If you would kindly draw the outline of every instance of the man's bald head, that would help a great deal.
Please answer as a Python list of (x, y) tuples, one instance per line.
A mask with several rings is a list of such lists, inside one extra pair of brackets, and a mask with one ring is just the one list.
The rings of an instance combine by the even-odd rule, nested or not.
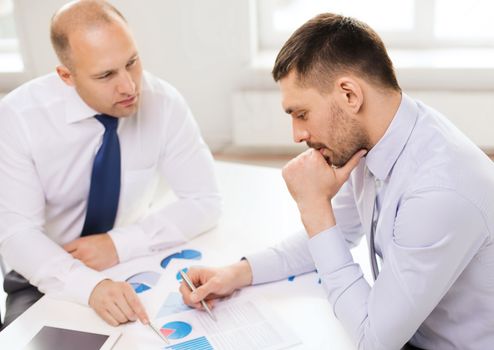
[(50, 32), (52, 45), (61, 63), (69, 68), (71, 67), (70, 46), (70, 34), (76, 31), (85, 30), (92, 28), (110, 24), (116, 21), (122, 21), (126, 23), (124, 16), (113, 6), (106, 1), (98, 0), (79, 0), (68, 3), (57, 11), (52, 18)]

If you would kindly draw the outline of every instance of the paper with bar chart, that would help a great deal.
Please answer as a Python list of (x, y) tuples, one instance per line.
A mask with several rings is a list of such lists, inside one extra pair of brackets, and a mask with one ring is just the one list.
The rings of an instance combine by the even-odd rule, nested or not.
[(140, 349), (159, 349), (184, 350), (188, 349), (217, 350), (274, 350), (285, 349), (300, 343), (291, 329), (278, 318), (267, 302), (262, 299), (256, 300), (240, 295), (217, 303), (213, 310), (217, 322), (213, 321), (206, 312), (195, 310), (182, 311), (162, 317), (157, 317), (153, 322), (170, 341), (170, 345), (166, 346), (156, 337), (139, 337)]
[[(213, 309), (217, 322), (213, 321), (205, 311), (191, 309), (185, 309), (177, 303), (176, 295), (166, 297), (162, 307), (158, 314), (152, 322), (169, 341), (169, 345), (164, 344), (152, 331), (136, 324), (132, 327), (139, 327), (134, 329), (137, 343), (140, 349), (153, 349), (186, 350), (194, 349), (209, 350), (277, 350), (289, 348), (301, 343), (294, 333), (275, 313), (264, 299), (254, 298), (241, 293), (236, 296), (216, 303)], [(170, 313), (171, 307), (175, 307), (178, 312)], [(170, 302), (175, 305), (168, 305)]]

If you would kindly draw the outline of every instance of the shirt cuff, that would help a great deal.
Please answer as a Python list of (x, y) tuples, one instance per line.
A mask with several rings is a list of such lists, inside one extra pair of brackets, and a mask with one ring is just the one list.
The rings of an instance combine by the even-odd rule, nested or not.
[(108, 232), (114, 244), (120, 263), (131, 260), (132, 258), (149, 254), (149, 238), (145, 234), (141, 227), (137, 225), (132, 225), (124, 227), (112, 229), (112, 230)]
[(282, 270), (279, 268), (280, 262), (279, 263), (280, 258), (278, 254), (272, 249), (266, 249), (250, 255), (244, 256), (250, 265), (252, 273), (252, 285), (260, 284), (274, 281), (284, 277), (275, 276), (273, 272)]
[(347, 242), (344, 238), (338, 226), (336, 225), (310, 238), (308, 242), (308, 246), (319, 274), (322, 275), (330, 274), (335, 271), (348, 264), (354, 262)]
[(87, 266), (81, 266), (81, 268), (77, 271), (69, 274), (66, 281), (63, 295), (67, 295), (72, 301), (85, 305), (89, 305), (89, 299), (96, 285), (108, 277), (103, 274), (99, 272), (86, 267)]

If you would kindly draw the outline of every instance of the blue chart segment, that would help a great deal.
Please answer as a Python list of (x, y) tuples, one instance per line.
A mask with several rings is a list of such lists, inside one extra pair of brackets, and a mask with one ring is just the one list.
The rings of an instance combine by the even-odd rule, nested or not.
[(192, 330), (192, 329), (191, 325), (185, 322), (179, 321), (172, 321), (174, 322), (169, 322), (163, 325), (160, 330), (161, 332), (166, 338), (171, 339), (181, 339), (189, 335)]
[(159, 280), (160, 274), (156, 272), (152, 271), (147, 271), (138, 273), (126, 279), (126, 281), (131, 284), (136, 293), (140, 293), (150, 289), (157, 284), (158, 280)]
[(181, 312), (191, 310), (191, 308), (184, 304), (181, 294), (177, 292), (171, 292), (168, 296), (158, 312), (156, 318), (161, 318), (172, 314)]
[(198, 338), (181, 343), (169, 346), (164, 349), (179, 350), (192, 350), (190, 349), (199, 350), (214, 350), (212, 346), (209, 342), (207, 338), (203, 336), (203, 337)]
[(162, 268), (166, 268), (172, 259), (177, 259), (196, 260), (200, 260), (202, 257), (202, 253), (196, 250), (188, 249), (187, 250), (183, 250), (179, 252), (175, 253), (172, 254), (163, 259), (160, 264)]
[[(178, 271), (176, 275), (176, 277), (177, 281), (181, 282), (182, 281), (182, 277), (180, 273), (180, 271)], [(180, 270), (183, 271), (185, 273), (189, 272), (188, 271), (188, 268), (184, 268)]]

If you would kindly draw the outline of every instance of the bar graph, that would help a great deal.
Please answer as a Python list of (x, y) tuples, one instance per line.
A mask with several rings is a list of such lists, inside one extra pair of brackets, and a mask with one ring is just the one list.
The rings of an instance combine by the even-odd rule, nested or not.
[(203, 336), (201, 337), (184, 342), (165, 347), (165, 349), (178, 350), (214, 350), (214, 349), (206, 337)]

